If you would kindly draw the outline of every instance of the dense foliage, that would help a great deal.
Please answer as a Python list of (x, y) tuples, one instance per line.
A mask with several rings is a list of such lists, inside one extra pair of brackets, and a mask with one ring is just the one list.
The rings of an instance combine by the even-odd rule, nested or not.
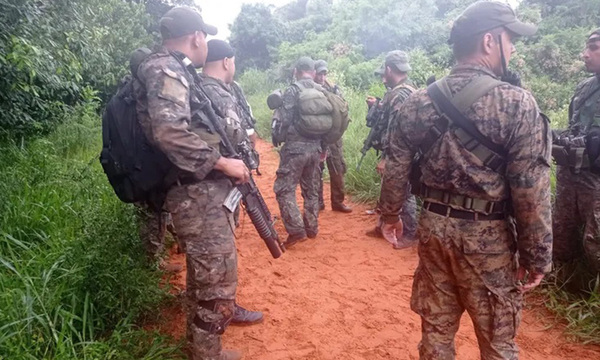
[(50, 0), (39, 1), (25, 0), (0, 0), (0, 129), (2, 137), (20, 137), (46, 133), (60, 122), (65, 107), (72, 106), (79, 102), (85, 87), (91, 87), (100, 92), (100, 96), (104, 98), (115, 89), (119, 79), (126, 73), (126, 65), (131, 49), (152, 43), (146, 28), (151, 24), (142, 5), (116, 0), (86, 0), (82, 1)]

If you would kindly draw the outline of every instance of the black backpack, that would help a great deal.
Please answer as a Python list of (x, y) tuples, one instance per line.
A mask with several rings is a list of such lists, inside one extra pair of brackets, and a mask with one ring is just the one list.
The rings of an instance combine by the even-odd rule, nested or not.
[(168, 190), (177, 180), (177, 173), (176, 168), (164, 154), (147, 140), (137, 119), (136, 104), (133, 85), (136, 80), (131, 76), (126, 76), (123, 80), (118, 92), (111, 98), (106, 107), (102, 119), (102, 126), (103, 146), (100, 156), (100, 161), (109, 181), (120, 200), (127, 203), (145, 202), (156, 211), (161, 209)]

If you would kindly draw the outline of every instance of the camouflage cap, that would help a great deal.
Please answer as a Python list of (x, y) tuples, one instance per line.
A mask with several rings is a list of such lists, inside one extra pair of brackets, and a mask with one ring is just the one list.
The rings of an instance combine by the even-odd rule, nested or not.
[(189, 7), (182, 6), (180, 7), (174, 7), (163, 15), (159, 22), (161, 35), (163, 39), (169, 39), (176, 38), (191, 34), (197, 31), (202, 31), (210, 35), (217, 35), (217, 28), (204, 22), (199, 12)]
[(313, 71), (315, 68), (315, 63), (313, 59), (309, 57), (305, 56), (304, 57), (300, 57), (297, 61), (295, 65), (295, 69), (298, 71)]
[(471, 37), (499, 27), (504, 27), (513, 33), (520, 36), (529, 36), (535, 34), (538, 28), (534, 25), (524, 23), (518, 20), (515, 12), (509, 4), (496, 1), (479, 1), (466, 8), (464, 12), (455, 20), (450, 34), (449, 43), (453, 44), (462, 39)]
[(328, 65), (326, 61), (324, 60), (317, 60), (314, 65), (316, 73), (327, 72), (328, 72)]
[(375, 75), (379, 75), (380, 76), (384, 74), (386, 66), (392, 65), (398, 70), (402, 72), (408, 72), (412, 70), (412, 69), (409, 63), (409, 56), (406, 52), (398, 50), (390, 52), (386, 55), (385, 60), (381, 67), (375, 71)]

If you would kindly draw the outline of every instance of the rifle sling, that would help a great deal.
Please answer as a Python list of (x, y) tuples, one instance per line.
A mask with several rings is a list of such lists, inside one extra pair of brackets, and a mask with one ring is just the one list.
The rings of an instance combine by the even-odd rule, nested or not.
[(485, 165), (497, 172), (501, 172), (504, 166), (505, 151), (502, 146), (495, 144), (485, 137), (463, 113), (477, 100), (492, 89), (504, 83), (489, 76), (482, 76), (473, 80), (459, 92), (452, 97), (445, 77), (426, 88), (428, 93), (441, 116), (440, 120), (430, 129), (420, 147), (421, 154), (426, 154), (439, 138), (449, 129), (451, 124), (457, 125), (455, 134), (466, 149), (480, 159)]

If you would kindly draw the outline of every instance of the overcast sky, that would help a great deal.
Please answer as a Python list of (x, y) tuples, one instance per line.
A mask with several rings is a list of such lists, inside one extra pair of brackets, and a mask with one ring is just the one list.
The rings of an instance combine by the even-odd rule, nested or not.
[(199, 4), (202, 10), (203, 19), (208, 23), (217, 27), (219, 31), (215, 38), (223, 39), (226, 40), (230, 33), (228, 25), (232, 23), (239, 13), (243, 3), (255, 3), (272, 4), (276, 6), (280, 6), (292, 1), (290, 0), (195, 0), (197, 4)]
[[(230, 33), (229, 30), (229, 26), (235, 19), (239, 13), (243, 3), (256, 3), (271, 4), (277, 6), (283, 5), (292, 1), (293, 0), (195, 0), (201, 7), (204, 20), (208, 23), (217, 27), (219, 31), (215, 38), (223, 39), (223, 40), (227, 39)], [(504, 0), (511, 4), (514, 8), (522, 0)]]

